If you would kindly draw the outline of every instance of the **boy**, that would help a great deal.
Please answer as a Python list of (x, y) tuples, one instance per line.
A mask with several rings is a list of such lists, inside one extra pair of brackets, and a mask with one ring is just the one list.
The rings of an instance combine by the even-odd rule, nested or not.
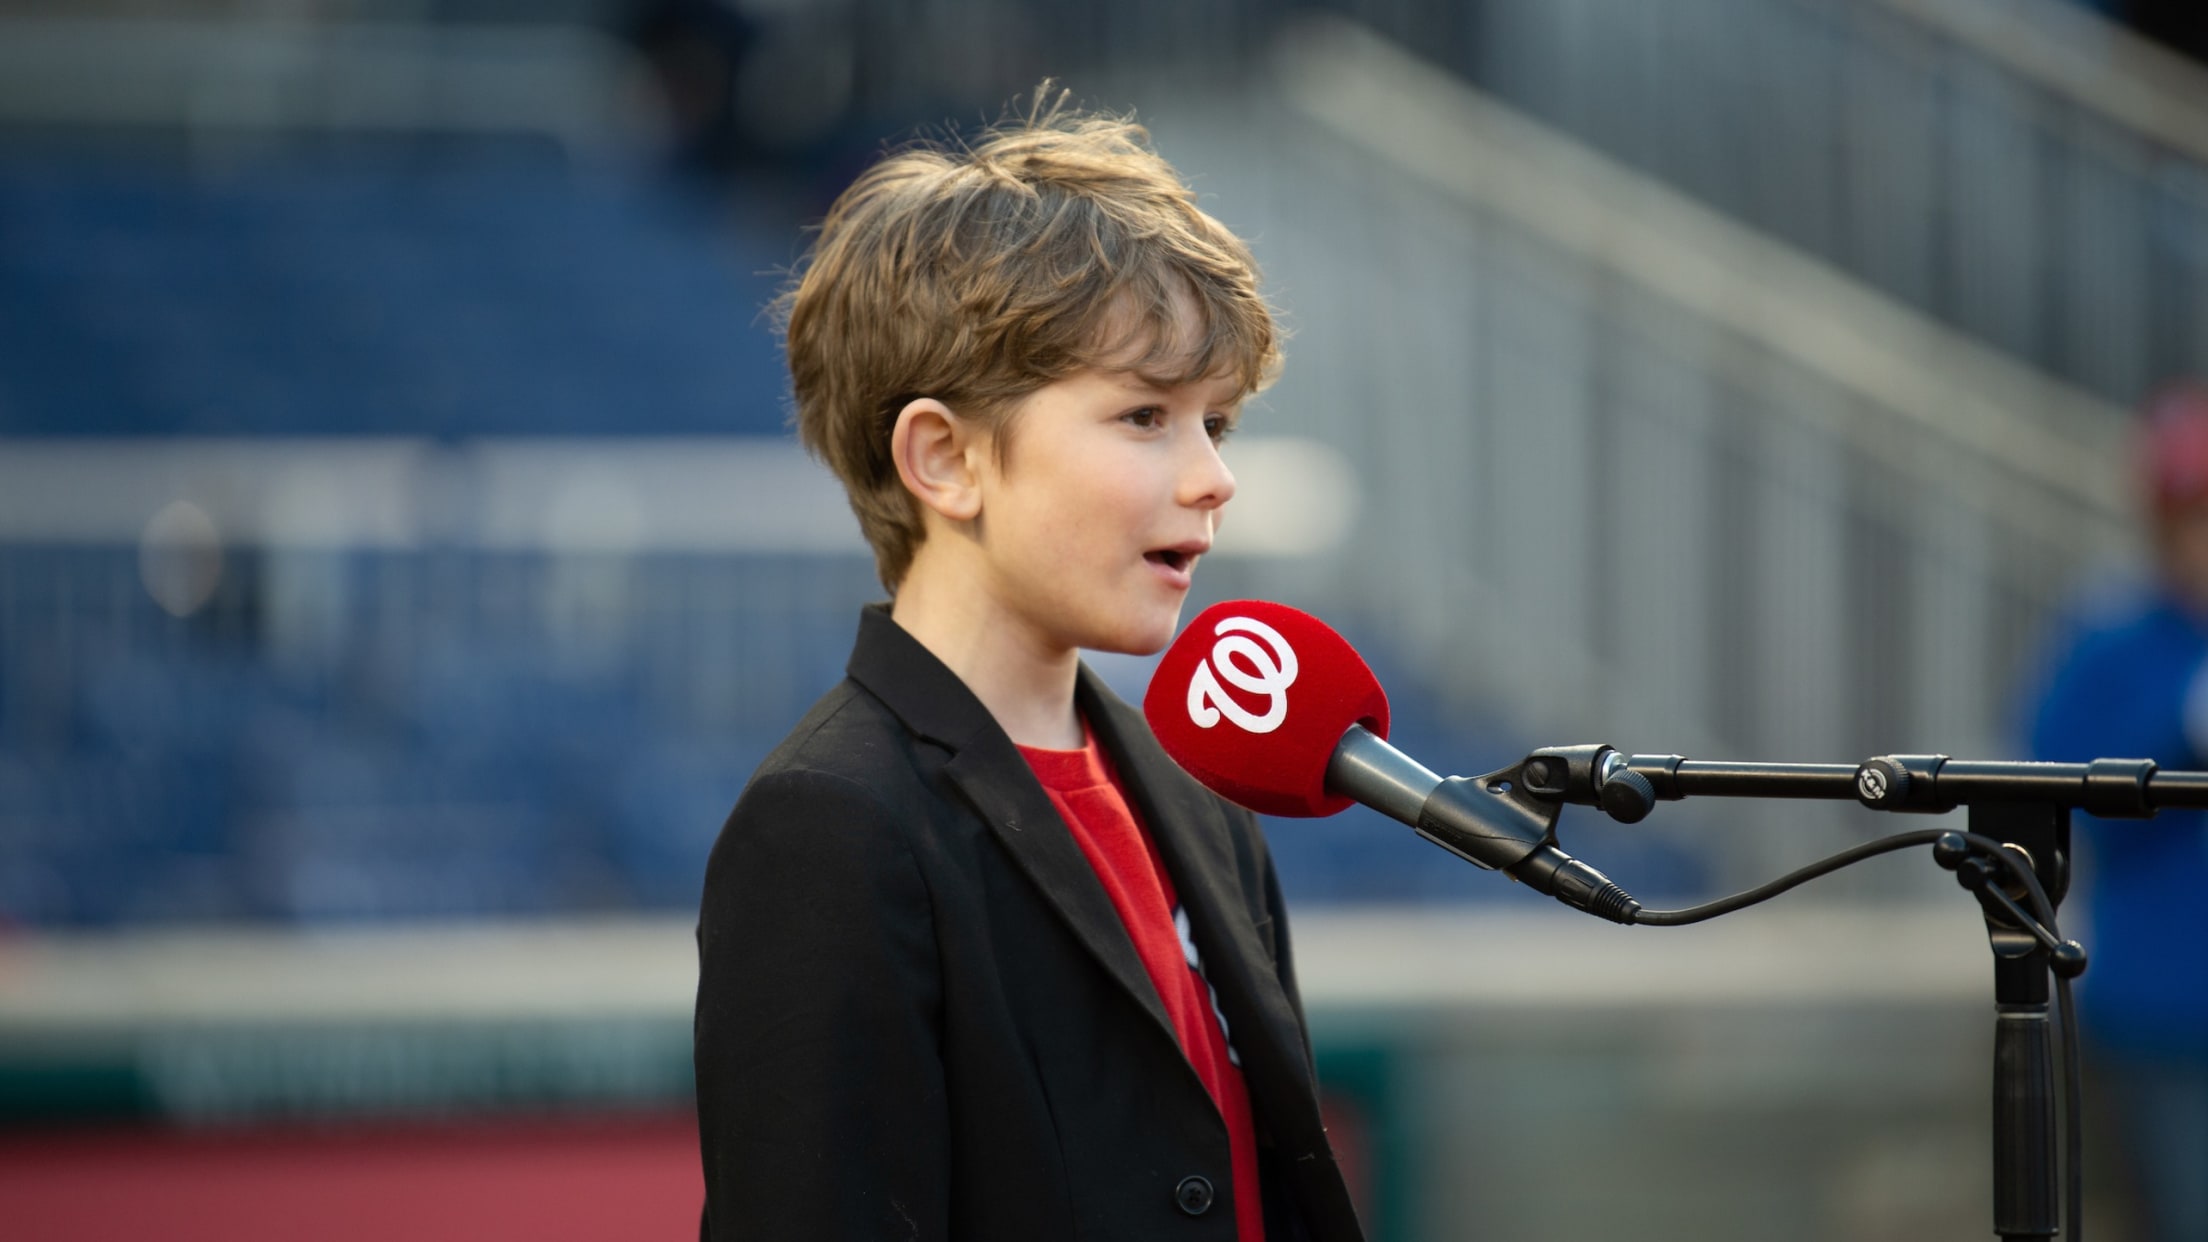
[(963, 149), (908, 149), (873, 166), (832, 207), (784, 310), (800, 437), (843, 481), (893, 602), (864, 612), (846, 680), (818, 702), (748, 784), (712, 852), (702, 905), (695, 1058), (710, 1238), (1334, 1240), (1361, 1236), (1323, 1129), (1277, 881), (1252, 816), (1204, 791), (1168, 760), (1135, 713), (1079, 664), (1077, 648), (1150, 654), (1170, 641), (1194, 570), (1236, 485), (1217, 451), (1245, 398), (1278, 369), (1276, 333), (1247, 248), (1210, 217), (1133, 124), (1067, 110), (1061, 99)]

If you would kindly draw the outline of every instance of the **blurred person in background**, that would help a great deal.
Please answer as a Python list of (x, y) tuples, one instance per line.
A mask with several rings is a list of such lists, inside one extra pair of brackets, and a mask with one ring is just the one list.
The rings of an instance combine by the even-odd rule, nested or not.
[[(2150, 1237), (2172, 1242), (2208, 1239), (2208, 957), (2208, 814), (2168, 809), (2153, 820), (2106, 822), (2080, 816), (2092, 967), (2084, 979), (2080, 1010), (2097, 1085), (2121, 1124), (2116, 1159), (2134, 1175)], [(2032, 720), (2031, 751), (2041, 761), (2080, 762), (2100, 757), (2153, 759), (2163, 769), (2208, 769), (2208, 386), (2190, 382), (2170, 389), (2152, 403), (2139, 437), (2139, 475), (2148, 511), (2156, 575), (2151, 592), (2090, 612), (2058, 649)]]
[(713, 179), (731, 176), (758, 157), (738, 115), (738, 75), (760, 38), (755, 21), (736, 7), (716, 0), (645, 0), (635, 5), (624, 32), (650, 68), (669, 131), (670, 157), (677, 172)]

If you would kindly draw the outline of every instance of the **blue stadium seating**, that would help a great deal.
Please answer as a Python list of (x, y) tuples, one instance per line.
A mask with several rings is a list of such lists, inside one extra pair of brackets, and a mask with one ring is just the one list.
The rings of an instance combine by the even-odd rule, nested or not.
[(711, 206), (665, 186), (639, 185), (539, 163), (413, 167), (304, 161), (189, 176), (156, 164), (0, 155), (0, 434), (533, 434), (772, 433), (780, 426), (783, 373), (762, 313), (789, 261), (795, 230), (750, 238)]

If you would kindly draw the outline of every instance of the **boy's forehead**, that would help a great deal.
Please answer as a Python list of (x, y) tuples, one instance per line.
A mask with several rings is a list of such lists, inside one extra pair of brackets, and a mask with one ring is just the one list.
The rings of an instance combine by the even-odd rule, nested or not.
[(1184, 280), (1169, 280), (1161, 302), (1147, 302), (1131, 291), (1123, 291), (1114, 298), (1096, 323), (1094, 344), (1104, 354), (1104, 366), (1160, 374), (1190, 375), (1204, 349), (1209, 326), (1204, 310)]
[(1239, 335), (1214, 322), (1212, 314), (1185, 278), (1171, 278), (1156, 290), (1122, 289), (1089, 326), (1088, 368), (1117, 376), (1129, 388), (1141, 387), (1162, 392), (1190, 387), (1203, 387), (1207, 403), (1235, 404), (1254, 391), (1260, 360), (1249, 356)]
[(1205, 356), (1201, 331), (1177, 315), (1166, 337), (1144, 324), (1108, 324), (1102, 334), (1099, 357), (1093, 368), (1123, 387), (1164, 392), (1185, 386), (1226, 387), (1230, 397), (1240, 396), (1243, 387), (1235, 358)]

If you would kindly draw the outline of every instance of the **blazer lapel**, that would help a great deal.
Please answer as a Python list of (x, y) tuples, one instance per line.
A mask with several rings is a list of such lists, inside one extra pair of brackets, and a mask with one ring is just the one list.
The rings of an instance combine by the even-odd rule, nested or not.
[(862, 612), (859, 636), (847, 672), (915, 731), (952, 752), (943, 770), (1084, 947), (1177, 1048), (1178, 1036), (1117, 912), (1097, 875), (1017, 748), (961, 680), (889, 616), (886, 608), (874, 605)]
[(1165, 1037), (1179, 1044), (1158, 992), (1143, 966), (1123, 922), (1093, 868), (1023, 759), (1006, 737), (1000, 750), (985, 741), (959, 751), (944, 769), (990, 826), (998, 839), (1099, 963), (1137, 1003), (1143, 1006)]
[[(1217, 800), (1167, 757), (1141, 718), (1083, 668), (1081, 692), (1082, 708), (1118, 766), (1168, 868), (1191, 925), (1207, 979), (1217, 991), (1253, 1097), (1269, 1104), (1276, 1139), (1290, 1143), (1297, 1134), (1324, 1146), (1316, 1092), (1300, 1021), (1258, 937), (1250, 915), (1233, 884), (1232, 830)], [(1285, 1106), (1296, 1110), (1291, 1118), (1277, 1111)]]

